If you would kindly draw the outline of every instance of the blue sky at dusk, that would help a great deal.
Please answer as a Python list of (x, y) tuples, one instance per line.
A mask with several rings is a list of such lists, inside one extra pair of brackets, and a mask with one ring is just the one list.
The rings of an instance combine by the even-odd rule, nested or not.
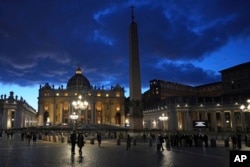
[(138, 25), (139, 41), (139, 48), (141, 67), (142, 93), (148, 89), (150, 80), (157, 79), (195, 86), (221, 81), (221, 77), (219, 71), (242, 63), (249, 62), (250, 48), (250, 1), (242, 0), (138, 0), (131, 1), (121, 0), (76, 0), (72, 1), (64, 0), (0, 0), (0, 94), (8, 94), (12, 90), (17, 97), (22, 97), (37, 110), (37, 100), (39, 87), (47, 82), (57, 88), (61, 85), (65, 87), (68, 80), (73, 76), (78, 65), (82, 68), (83, 72), (93, 86), (103, 86), (108, 89), (113, 85), (119, 84), (126, 89), (126, 97), (129, 93), (129, 59), (129, 25), (131, 21), (131, 12), (130, 5), (134, 6), (135, 21)]

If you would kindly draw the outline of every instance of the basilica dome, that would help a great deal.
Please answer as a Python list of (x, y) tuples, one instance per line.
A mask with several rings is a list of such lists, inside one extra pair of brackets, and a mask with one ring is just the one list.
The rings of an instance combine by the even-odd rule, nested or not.
[(81, 68), (78, 67), (76, 70), (76, 71), (75, 75), (71, 77), (68, 81), (67, 85), (67, 89), (85, 89), (87, 90), (91, 88), (89, 80), (82, 74), (82, 72)]

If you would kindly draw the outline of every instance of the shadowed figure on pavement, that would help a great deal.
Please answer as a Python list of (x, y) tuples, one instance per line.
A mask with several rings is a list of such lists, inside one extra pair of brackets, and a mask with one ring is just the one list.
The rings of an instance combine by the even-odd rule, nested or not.
[(82, 133), (80, 132), (79, 131), (77, 139), (77, 143), (79, 148), (79, 154), (81, 157), (82, 153), (82, 148), (84, 145), (84, 137)]
[(75, 152), (76, 139), (77, 139), (76, 131), (72, 131), (74, 132), (70, 135), (71, 147), (71, 152), (73, 156), (75, 153)]

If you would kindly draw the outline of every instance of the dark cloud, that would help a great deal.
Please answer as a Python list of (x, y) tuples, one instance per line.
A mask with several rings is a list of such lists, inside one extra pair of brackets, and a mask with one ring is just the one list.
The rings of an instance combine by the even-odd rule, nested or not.
[[(65, 0), (45, 0), (35, 1), (31, 0), (21, 1), (14, 0), (12, 1), (0, 0), (0, 78), (2, 83), (16, 83), (21, 85), (38, 84), (49, 82), (56, 84), (64, 84), (74, 73), (77, 66), (82, 67), (84, 75), (88, 78), (93, 85), (109, 85), (120, 84), (128, 88), (128, 30), (131, 19), (130, 5), (134, 4), (135, 19), (138, 24), (140, 48), (142, 80), (143, 87), (147, 87), (150, 80), (154, 78), (193, 85), (208, 83), (220, 80), (217, 71), (203, 69), (195, 65), (195, 61), (202, 61), (226, 45), (230, 40), (249, 38), (250, 32), (250, 21), (249, 2), (242, 0), (201, 1), (187, 0), (175, 1), (171, 0), (165, 1), (128, 1), (122, 0), (118, 1), (104, 0), (106, 1), (92, 0), (84, 1), (78, 0), (73, 2)], [(180, 60), (184, 63), (176, 63)]]

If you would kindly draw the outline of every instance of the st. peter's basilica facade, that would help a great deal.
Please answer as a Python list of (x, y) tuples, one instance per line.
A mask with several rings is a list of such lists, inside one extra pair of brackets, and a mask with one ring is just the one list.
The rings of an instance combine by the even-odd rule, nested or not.
[(74, 76), (73, 76), (68, 80), (66, 88), (60, 87), (56, 89), (54, 86), (47, 83), (43, 86), (40, 86), (39, 92), (38, 103), (38, 126), (51, 125), (59, 125), (70, 124), (75, 121), (73, 116), (77, 116), (76, 121), (79, 127), (81, 125), (92, 124), (104, 124), (113, 125), (124, 126), (125, 122), (125, 116), (124, 105), (125, 99), (124, 92), (124, 88), (118, 85), (112, 86), (108, 90), (103, 87), (99, 88), (91, 86), (89, 80), (82, 74), (82, 70), (79, 68), (77, 68)]

